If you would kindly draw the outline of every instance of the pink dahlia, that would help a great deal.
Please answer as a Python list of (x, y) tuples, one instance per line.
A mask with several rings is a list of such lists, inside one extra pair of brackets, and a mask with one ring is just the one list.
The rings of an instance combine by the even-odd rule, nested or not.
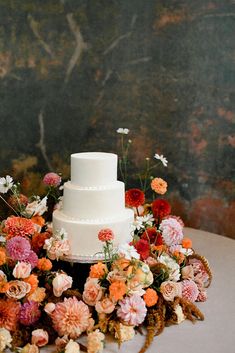
[(6, 221), (5, 222), (4, 228), (4, 232), (7, 233), (8, 237), (19, 236), (23, 237), (26, 236), (30, 236), (35, 233), (35, 229), (34, 224), (31, 219), (23, 218), (24, 217), (19, 217), (11, 216), (13, 217), (8, 217)]
[(175, 218), (169, 217), (171, 218), (164, 219), (161, 223), (159, 229), (162, 233), (162, 237), (164, 242), (167, 246), (176, 245), (174, 244), (179, 244), (183, 238), (183, 228), (181, 224)]
[(43, 179), (43, 183), (48, 186), (55, 187), (59, 186), (61, 182), (61, 178), (58, 174), (51, 172), (45, 175)]
[(51, 317), (53, 323), (54, 329), (58, 332), (59, 336), (67, 335), (71, 338), (74, 339), (78, 338), (81, 334), (83, 332), (89, 327), (89, 320), (91, 315), (88, 307), (84, 302), (78, 301), (76, 297), (71, 298), (64, 298), (64, 302), (60, 302), (56, 304), (55, 310), (52, 312)]
[(110, 241), (114, 239), (114, 234), (112, 230), (108, 228), (104, 229), (101, 229), (98, 234), (98, 239), (103, 242), (105, 242)]
[(193, 280), (184, 280), (181, 282), (182, 286), (182, 296), (183, 298), (188, 300), (192, 302), (195, 302), (199, 294), (199, 292), (198, 288), (196, 284)]
[(31, 249), (30, 243), (27, 239), (23, 238), (20, 236), (15, 236), (7, 241), (6, 247), (8, 254), (11, 258), (12, 259), (17, 261), (17, 260), (21, 261), (25, 260), (29, 256)]
[(6, 300), (0, 299), (0, 325), (1, 329), (2, 327), (10, 331), (14, 331), (16, 330), (20, 308), (20, 303), (13, 300)]
[(144, 321), (147, 311), (144, 300), (138, 295), (134, 294), (133, 296), (127, 297), (120, 301), (119, 302), (120, 307), (117, 311), (117, 316), (121, 318), (121, 320), (125, 321), (126, 324), (135, 326), (139, 325)]
[(41, 315), (41, 311), (39, 309), (39, 303), (34, 301), (30, 301), (25, 303), (21, 306), (20, 315), (20, 323), (25, 326), (29, 326), (32, 325), (38, 321)]
[(30, 263), (32, 269), (36, 267), (38, 263), (38, 257), (36, 253), (34, 251), (30, 250), (29, 255), (24, 261)]

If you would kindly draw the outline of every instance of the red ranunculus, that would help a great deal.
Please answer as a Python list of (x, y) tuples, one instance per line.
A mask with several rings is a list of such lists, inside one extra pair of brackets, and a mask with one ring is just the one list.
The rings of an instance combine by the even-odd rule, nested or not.
[(145, 197), (144, 192), (139, 189), (135, 188), (131, 189), (129, 189), (125, 194), (125, 200), (126, 206), (131, 207), (138, 207), (144, 204), (145, 200)]
[(140, 255), (141, 260), (144, 260), (148, 258), (150, 254), (150, 245), (148, 241), (149, 240), (143, 239), (139, 239), (134, 245), (137, 251)]
[(162, 199), (157, 199), (153, 201), (152, 206), (152, 210), (154, 218), (159, 221), (164, 217), (170, 214), (171, 210), (171, 206), (170, 205), (166, 200)]
[(162, 236), (160, 232), (154, 227), (150, 227), (145, 230), (145, 232), (141, 235), (141, 239), (145, 239), (151, 243), (152, 244), (158, 245), (162, 245), (163, 241), (162, 240)]

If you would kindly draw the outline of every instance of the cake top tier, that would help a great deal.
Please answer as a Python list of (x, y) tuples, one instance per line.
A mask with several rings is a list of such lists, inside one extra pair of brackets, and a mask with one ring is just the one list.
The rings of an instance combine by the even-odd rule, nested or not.
[(100, 152), (85, 152), (81, 153), (76, 153), (71, 155), (71, 183), (81, 186), (96, 186), (107, 185), (117, 180), (117, 156), (116, 154)]

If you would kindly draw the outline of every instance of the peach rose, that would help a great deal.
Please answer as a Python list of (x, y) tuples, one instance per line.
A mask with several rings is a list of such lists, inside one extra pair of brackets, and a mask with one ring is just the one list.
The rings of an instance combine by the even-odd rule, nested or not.
[(25, 345), (21, 351), (21, 353), (39, 353), (39, 350), (37, 346), (33, 344), (32, 345), (28, 343), (26, 346)]
[(133, 278), (132, 280), (131, 278), (131, 280), (127, 282), (127, 289), (128, 295), (131, 295), (136, 294), (140, 296), (141, 296), (146, 292), (143, 289), (143, 285), (137, 280)]
[(170, 281), (166, 281), (162, 283), (160, 287), (160, 291), (166, 301), (173, 301), (175, 297), (181, 297), (182, 293), (182, 289), (181, 284), (176, 282)]
[(121, 257), (119, 258), (113, 262), (112, 267), (113, 268), (117, 268), (119, 270), (125, 270), (130, 264), (130, 260), (127, 259), (123, 257)]
[(126, 281), (126, 277), (122, 274), (116, 269), (114, 270), (109, 272), (107, 276), (107, 280), (111, 283), (119, 281), (123, 281), (124, 282)]
[(42, 329), (37, 329), (33, 331), (32, 332), (32, 336), (31, 340), (32, 344), (37, 345), (35, 346), (41, 347), (45, 346), (48, 342), (49, 338), (48, 332)]
[(55, 310), (56, 306), (54, 303), (50, 302), (46, 304), (44, 308), (44, 311), (49, 315)]
[(9, 298), (18, 299), (16, 300), (21, 299), (27, 295), (30, 292), (31, 288), (30, 284), (27, 283), (23, 281), (15, 280), (13, 281), (11, 281), (7, 284), (9, 284), (9, 288), (6, 292), (6, 294)]
[(191, 265), (187, 265), (189, 266), (184, 266), (186, 267), (182, 268), (181, 273), (183, 279), (192, 279), (194, 278), (194, 274), (193, 267)]
[(102, 288), (101, 287), (98, 282), (98, 279), (94, 278), (89, 278), (86, 282), (84, 287), (83, 298), (84, 302), (89, 305), (94, 306), (95, 306), (96, 302), (100, 300), (102, 298), (103, 292)]
[(72, 277), (64, 273), (57, 273), (55, 278), (53, 279), (52, 284), (53, 288), (53, 292), (56, 297), (60, 297), (64, 291), (72, 287), (72, 283), (73, 281)]
[(80, 352), (80, 348), (79, 344), (71, 339), (70, 339), (65, 348), (65, 353), (78, 353)]
[(37, 302), (40, 303), (45, 299), (46, 295), (45, 290), (46, 292), (46, 289), (42, 287), (38, 287), (32, 294), (28, 295), (28, 300), (32, 300)]
[(16, 264), (13, 271), (13, 276), (18, 279), (23, 278), (23, 279), (29, 277), (31, 271), (31, 267), (30, 263), (28, 263), (21, 261)]
[(108, 297), (104, 298), (100, 301), (96, 302), (95, 307), (95, 308), (98, 313), (102, 313), (109, 314), (114, 311), (115, 307), (115, 305), (113, 301)]

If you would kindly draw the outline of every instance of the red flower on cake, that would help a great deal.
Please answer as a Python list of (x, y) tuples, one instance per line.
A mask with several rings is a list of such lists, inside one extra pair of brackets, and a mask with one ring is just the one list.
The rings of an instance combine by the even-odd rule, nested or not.
[(162, 199), (157, 199), (153, 201), (152, 205), (152, 209), (153, 215), (156, 220), (160, 220), (164, 217), (169, 215), (171, 211), (171, 207), (169, 203), (166, 200)]
[(144, 192), (139, 189), (135, 188), (131, 189), (129, 189), (129, 190), (125, 192), (125, 200), (126, 206), (131, 207), (138, 207), (144, 204), (145, 200), (145, 197)]
[(141, 239), (145, 239), (151, 243), (152, 244), (158, 245), (162, 245), (163, 241), (162, 240), (162, 236), (160, 232), (154, 227), (150, 227), (145, 230), (145, 232), (141, 235)]
[(148, 240), (144, 239), (141, 239), (135, 243), (134, 246), (135, 247), (137, 251), (140, 255), (141, 260), (144, 260), (148, 258), (150, 254), (150, 246)]
[(114, 234), (112, 230), (108, 228), (104, 229), (101, 229), (98, 234), (98, 239), (103, 242), (105, 242), (110, 241), (114, 239)]

